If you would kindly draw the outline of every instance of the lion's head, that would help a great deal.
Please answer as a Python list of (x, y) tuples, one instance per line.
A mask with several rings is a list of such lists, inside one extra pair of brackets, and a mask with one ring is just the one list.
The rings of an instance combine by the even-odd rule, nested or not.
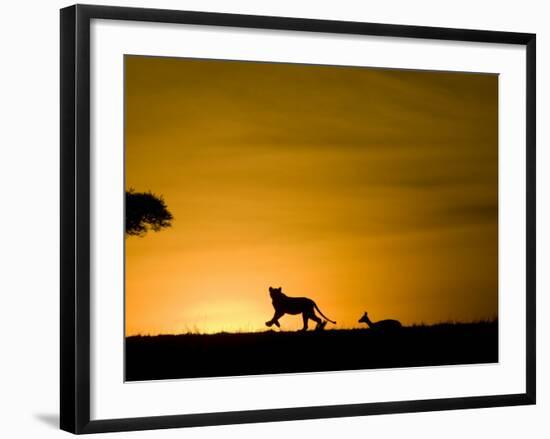
[(269, 288), (269, 292), (272, 299), (272, 300), (276, 300), (280, 298), (285, 296), (283, 292), (282, 294), (282, 287), (276, 288), (274, 288), (270, 286)]

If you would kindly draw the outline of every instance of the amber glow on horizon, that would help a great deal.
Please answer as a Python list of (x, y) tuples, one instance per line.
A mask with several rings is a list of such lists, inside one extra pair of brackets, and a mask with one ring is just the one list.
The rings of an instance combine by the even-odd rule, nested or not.
[[(162, 195), (174, 218), (173, 226), (161, 232), (126, 238), (126, 335), (143, 334), (264, 330), (273, 313), (267, 287), (281, 287), (288, 295), (312, 297), (327, 316), (339, 322), (326, 328), (360, 327), (357, 321), (366, 309), (373, 320), (396, 318), (405, 324), (479, 320), (498, 316), (498, 79), (497, 75), (455, 73), (125, 56), (125, 109), (126, 187)], [(302, 327), (299, 315), (281, 318), (283, 330)]]

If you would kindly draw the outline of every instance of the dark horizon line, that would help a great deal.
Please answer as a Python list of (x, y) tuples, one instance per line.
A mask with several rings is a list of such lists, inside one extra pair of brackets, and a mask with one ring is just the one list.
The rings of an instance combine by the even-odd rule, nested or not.
[[(364, 326), (335, 328), (325, 329), (322, 331), (316, 331), (312, 329), (305, 331), (299, 329), (279, 330), (268, 329), (255, 331), (220, 331), (211, 333), (199, 332), (191, 332), (169, 333), (145, 334), (141, 333), (129, 335), (125, 335), (126, 339), (130, 338), (161, 337), (171, 337), (195, 335), (199, 336), (228, 335), (264, 334), (262, 333), (283, 333), (287, 334), (296, 333), (317, 333), (343, 331), (357, 331), (370, 330), (369, 326), (365, 325)], [(466, 321), (451, 320), (432, 323), (427, 323), (421, 322), (408, 325), (403, 325), (404, 329), (441, 326), (458, 325), (471, 325), (494, 324), (498, 324), (498, 317), (481, 319)]]

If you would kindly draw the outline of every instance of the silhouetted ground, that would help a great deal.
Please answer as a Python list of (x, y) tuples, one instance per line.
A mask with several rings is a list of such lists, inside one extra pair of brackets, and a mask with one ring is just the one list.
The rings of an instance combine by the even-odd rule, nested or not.
[(416, 326), (406, 327), (395, 333), (380, 333), (367, 329), (311, 331), (304, 333), (299, 332), (223, 333), (211, 335), (198, 334), (146, 336), (134, 336), (126, 338), (126, 381), (163, 379), (306, 372), (462, 364), (498, 362), (498, 322), (441, 324), (430, 326)]

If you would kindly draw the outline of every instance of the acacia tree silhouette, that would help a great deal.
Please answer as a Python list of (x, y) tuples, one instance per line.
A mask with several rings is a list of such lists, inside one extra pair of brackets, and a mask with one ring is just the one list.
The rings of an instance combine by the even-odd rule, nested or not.
[(150, 230), (157, 232), (164, 228), (170, 227), (173, 219), (172, 215), (168, 210), (166, 204), (161, 196), (157, 196), (150, 192), (135, 192), (134, 189), (129, 189), (126, 193), (126, 222), (125, 227), (127, 236), (143, 236)]

